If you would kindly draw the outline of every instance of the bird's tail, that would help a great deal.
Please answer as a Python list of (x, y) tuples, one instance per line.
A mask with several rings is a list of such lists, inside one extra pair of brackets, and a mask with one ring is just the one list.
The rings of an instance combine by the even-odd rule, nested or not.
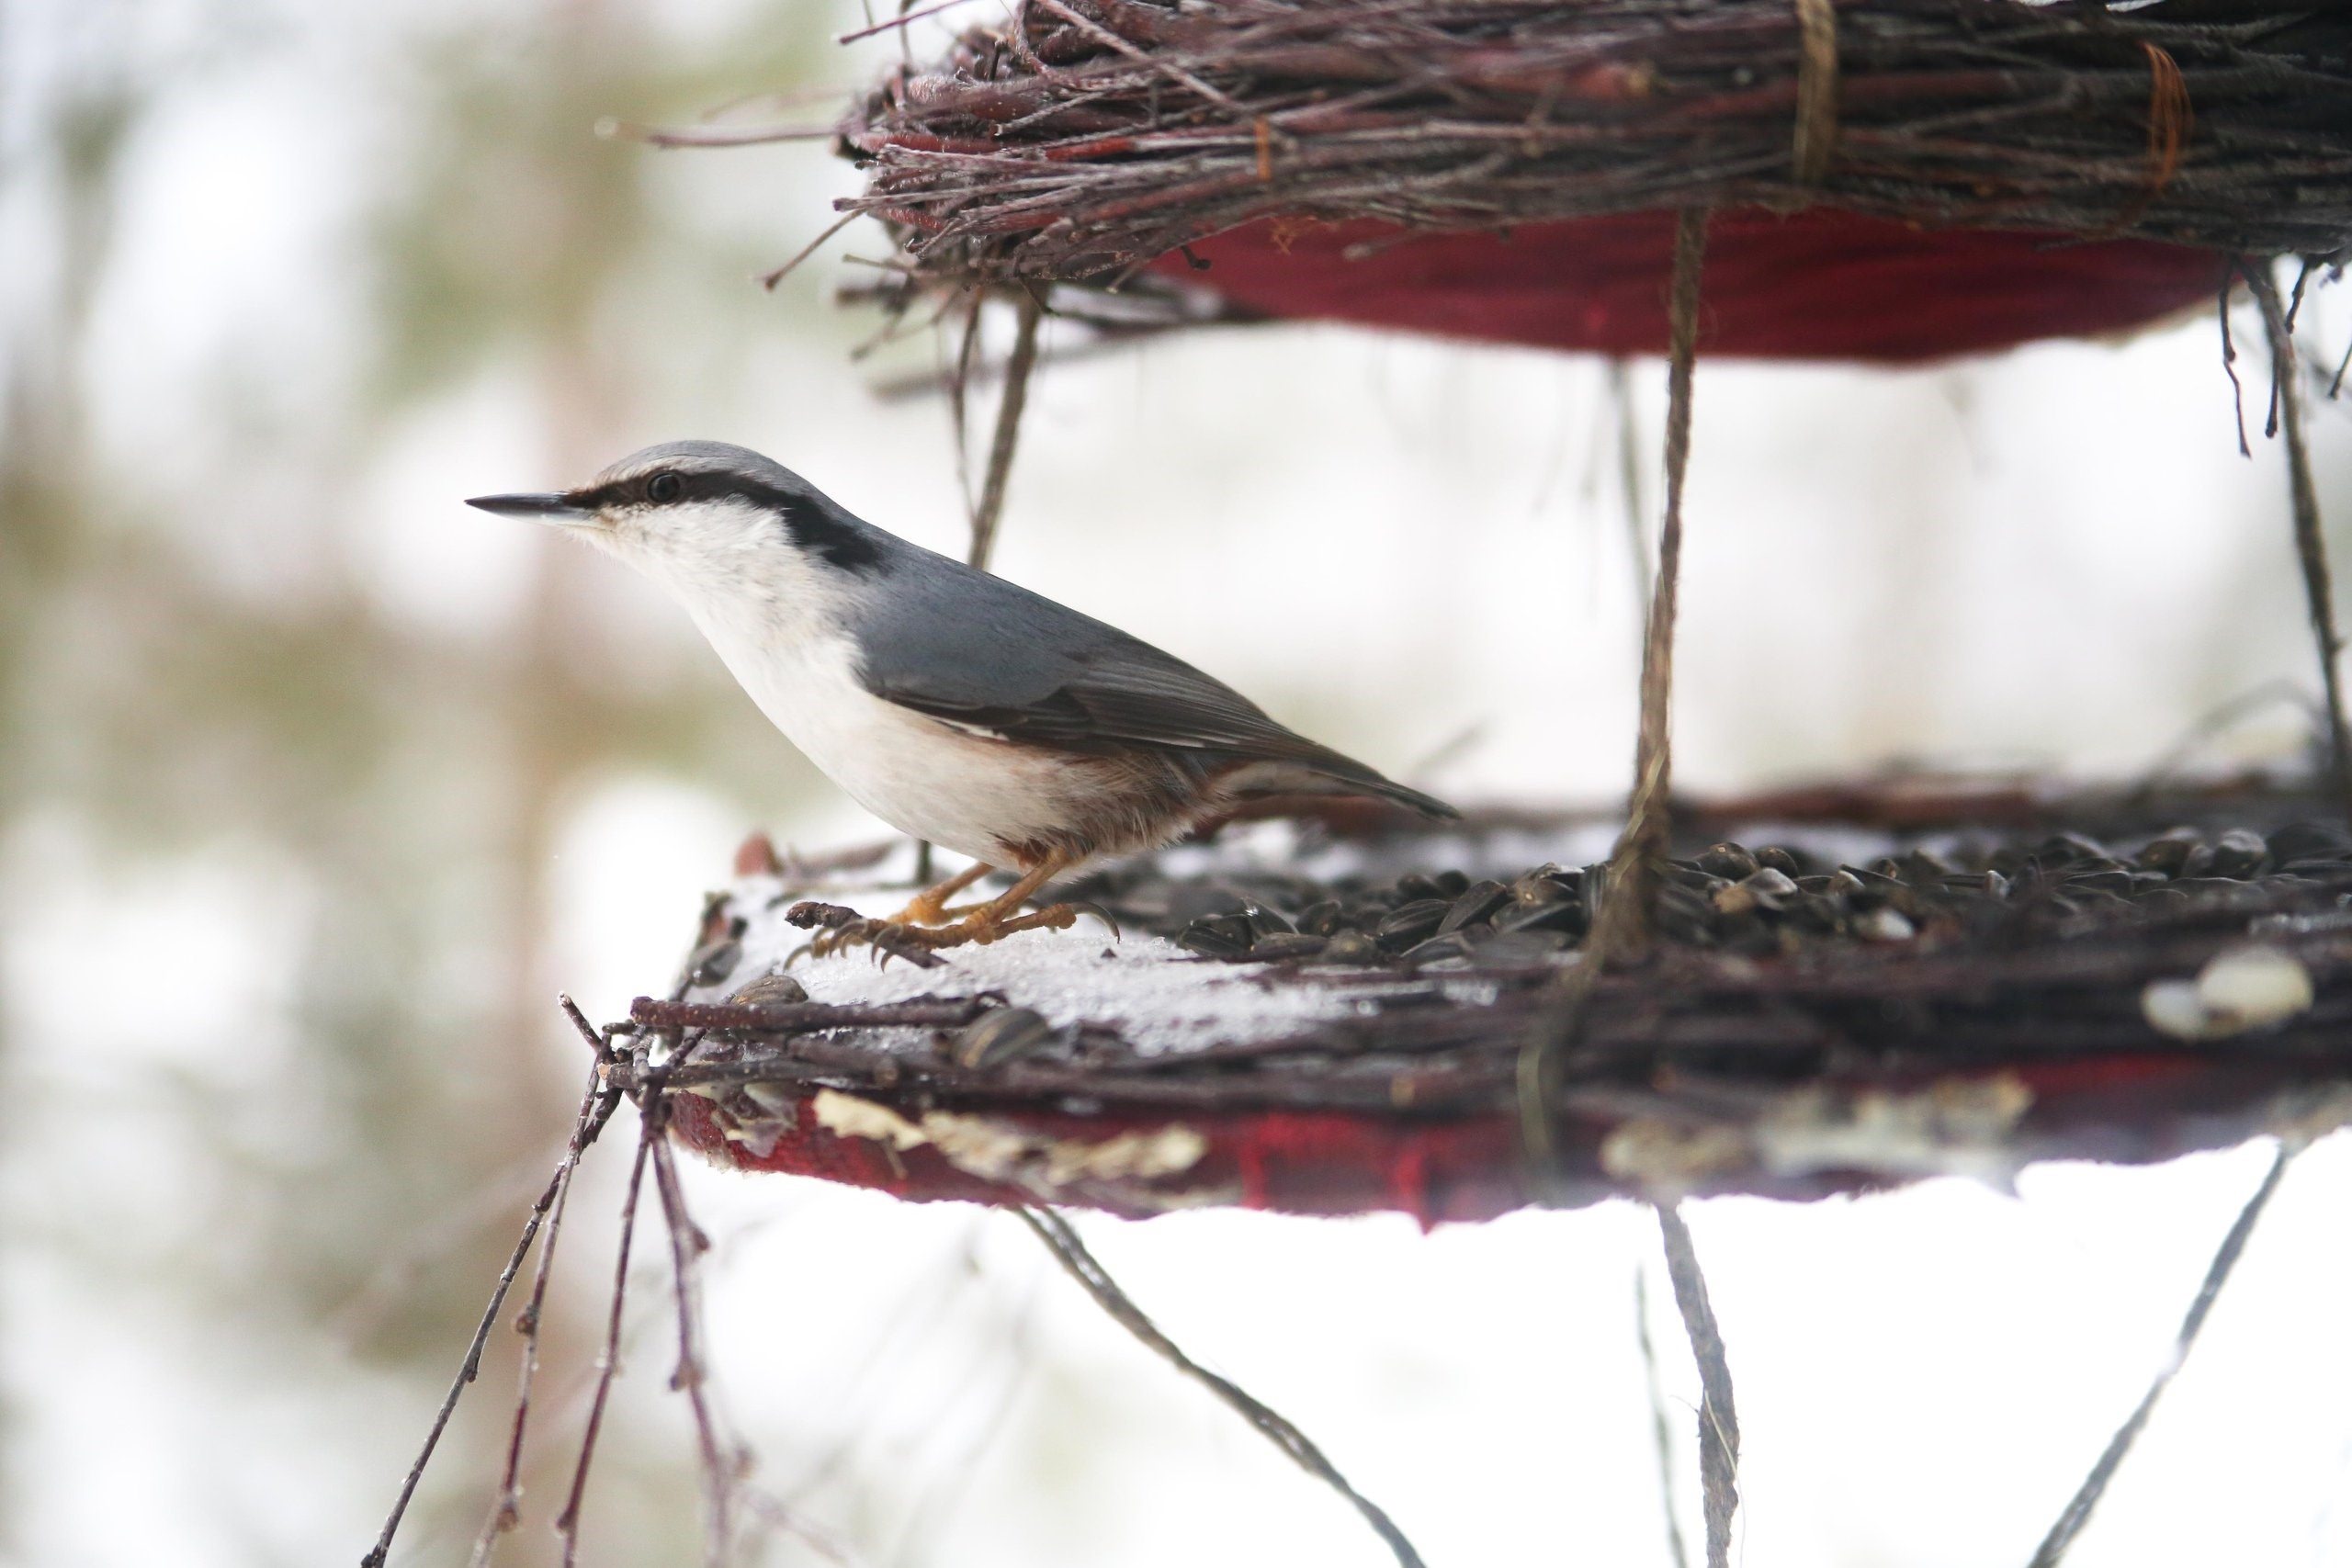
[(1368, 766), (1319, 745), (1295, 757), (1252, 762), (1220, 781), (1237, 799), (1283, 795), (1360, 796), (1385, 799), (1436, 819), (1458, 819), (1462, 814), (1453, 806), (1430, 795), (1398, 784)]

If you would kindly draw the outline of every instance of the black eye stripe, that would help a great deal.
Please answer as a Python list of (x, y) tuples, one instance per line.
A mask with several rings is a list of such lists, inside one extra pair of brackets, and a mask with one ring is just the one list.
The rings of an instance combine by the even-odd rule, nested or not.
[[(589, 511), (651, 505), (666, 507), (691, 501), (740, 500), (776, 517), (801, 547), (810, 550), (832, 566), (850, 571), (868, 571), (879, 567), (883, 554), (871, 535), (814, 491), (791, 491), (750, 478), (727, 473), (664, 469), (571, 492), (567, 499)], [(659, 497), (652, 493), (657, 485), (669, 479), (678, 481), (675, 490)]]
[(599, 511), (620, 504), (627, 499), (628, 486), (620, 483), (608, 483), (602, 485), (580, 489), (568, 492), (565, 498), (573, 504), (590, 511)]

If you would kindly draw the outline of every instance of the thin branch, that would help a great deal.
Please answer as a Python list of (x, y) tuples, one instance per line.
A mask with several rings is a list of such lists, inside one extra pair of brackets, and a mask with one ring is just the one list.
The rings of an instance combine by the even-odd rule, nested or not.
[(1690, 1232), (1676, 1203), (1655, 1203), (1671, 1283), (1699, 1370), (1702, 1393), (1699, 1416), (1700, 1467), (1709, 1568), (1728, 1568), (1731, 1522), (1737, 1505), (1736, 1475), (1740, 1436), (1727, 1358)]
[[(519, 1522), (521, 1465), (533, 1389), (540, 1360), (542, 1317), (552, 1266), (573, 1173), (592, 1134), (617, 1104), (619, 1091), (604, 1089), (602, 1059), (592, 1069), (568, 1147), (556, 1174), (554, 1199), (549, 1210), (545, 1244), (540, 1249), (530, 1297), (514, 1323), (525, 1340), (505, 1463), (496, 1503), (477, 1538), (470, 1559), (471, 1568), (488, 1568), (499, 1539)], [(602, 1043), (567, 996), (560, 1004), (601, 1055)]]
[(1001, 394), (989, 455), (979, 500), (972, 516), (968, 564), (985, 571), (990, 558), (1004, 501), (1030, 379), (1035, 363), (1042, 306), (1035, 295), (1024, 291), (1019, 301), (1015, 339)]
[(1668, 1541), (1674, 1568), (1689, 1568), (1688, 1546), (1682, 1531), (1671, 1437), (1656, 1348), (1650, 1327), (1650, 1309), (1646, 1269), (1637, 1266), (1634, 1275), (1634, 1299), (1637, 1347), (1643, 1367), (1651, 1418), (1651, 1432), (1657, 1465)]
[(1166, 74), (1204, 99), (1220, 107), (1245, 124), (1255, 118), (1249, 108), (1179, 64), (1158, 59), (1129, 40), (1071, 9), (1060, 0), (1030, 0), (1035, 5), (1056, 15), (1090, 38), (1136, 62), (1146, 70)]
[(1637, 605), (1646, 607), (1653, 594), (1653, 572), (1649, 555), (1638, 421), (1627, 363), (1623, 357), (1610, 359), (1607, 367), (1607, 387), (1614, 414), (1619, 478), (1626, 530), (1626, 541), (1636, 589)]
[(466, 1387), (478, 1378), (481, 1355), (514, 1281), (541, 1227), (568, 1188), (570, 1171), (577, 1163), (579, 1152), (595, 1141), (618, 1103), (618, 1095), (607, 1094), (590, 1102), (586, 1100), (563, 1160), (533, 1205), (521, 1234), (497, 1281), (458, 1372), (449, 1386), (373, 1547), (362, 1558), (363, 1568), (382, 1568), (399, 1527)]
[(975, 288), (964, 297), (964, 315), (952, 369), (944, 374), (958, 489), (968, 515), (977, 515), (977, 501), (971, 488), (969, 440), (969, 395), (974, 358), (978, 345), (984, 292)]
[(573, 1568), (577, 1559), (579, 1522), (590, 1468), (618, 1366), (628, 1278), (639, 1199), (651, 1144), (643, 1134), (641, 1124), (640, 1136), (622, 1205), (619, 1238), (605, 1346), (599, 1360), (597, 1381), (566, 1502), (553, 1527), (560, 1539), (562, 1568)]
[(2230, 308), (2233, 282), (2225, 280), (2219, 292), (2218, 318), (2223, 370), (2232, 386), (2233, 411), (2238, 448), (2242, 457), (2250, 457), (2252, 453), (2245, 412), (2244, 384), (2237, 368), (2237, 352)]
[(2347, 817), (2352, 817), (2352, 729), (2348, 729), (2341, 671), (2343, 640), (2335, 619), (2330, 568), (2303, 420), (2303, 395), (2288, 313), (2267, 265), (2248, 262), (2240, 268), (2263, 312), (2270, 351), (2278, 430), (2283, 431), (2290, 469), (2295, 540), (2307, 601), (2307, 613), (2320, 659), (2329, 731), (2331, 761)]
[[(743, 1004), (672, 1002), (639, 996), (631, 1004), (631, 1018), (637, 1024), (657, 1029), (692, 1028), (750, 1031), (768, 1034), (785, 1035), (847, 1028), (954, 1027), (971, 1022), (992, 1005), (978, 998), (849, 1004), (806, 1002)], [(681, 1065), (674, 1058), (657, 1066), (639, 1067), (633, 1063), (616, 1065), (614, 1081), (626, 1089), (669, 1079), (669, 1073)]]
[(624, 138), (660, 149), (725, 149), (795, 141), (826, 141), (840, 134), (837, 125), (769, 125), (733, 127), (653, 127), (606, 119), (595, 128), (601, 137)]
[(1201, 1384), (1242, 1416), (1247, 1423), (1307, 1472), (1325, 1483), (1349, 1502), (1390, 1548), (1402, 1568), (1425, 1568), (1419, 1554), (1387, 1514), (1353, 1487), (1325, 1455), (1296, 1426), (1222, 1375), (1198, 1364), (1159, 1329), (1110, 1277), (1065, 1218), (1043, 1204), (1020, 1207), (1015, 1211), (1069, 1273), (1114, 1321), (1183, 1375)]
[(935, 16), (969, 2), (969, 0), (939, 0), (934, 4), (919, 9), (903, 11), (888, 18), (838, 36), (835, 42), (844, 45), (862, 40), (892, 29), (904, 28), (915, 21)]
[(702, 1348), (699, 1292), (695, 1263), (708, 1247), (707, 1239), (689, 1217), (667, 1134), (668, 1102), (665, 1099), (653, 1107), (644, 1124), (644, 1136), (651, 1143), (657, 1189), (670, 1240), (677, 1317), (678, 1358), (671, 1386), (686, 1391), (695, 1425), (704, 1480), (706, 1514), (705, 1551), (709, 1568), (726, 1568), (732, 1552), (735, 1486), (742, 1469), (740, 1454), (730, 1454), (721, 1442), (706, 1392), (707, 1369)]
[(772, 291), (777, 288), (781, 281), (817, 252), (823, 244), (864, 215), (853, 210), (847, 213), (822, 231), (783, 265), (762, 276), (758, 281), (763, 288)]
[(2233, 1271), (2258, 1220), (2273, 1196), (2298, 1146), (2282, 1140), (2270, 1168), (2223, 1238), (2182, 1322), (2171, 1351), (2136, 1408), (2119, 1429), (2037, 1549), (2030, 1568), (2056, 1568), (2085, 1525), (2149, 1419), (2160, 1397), (2185, 1363), (2221, 1291)]

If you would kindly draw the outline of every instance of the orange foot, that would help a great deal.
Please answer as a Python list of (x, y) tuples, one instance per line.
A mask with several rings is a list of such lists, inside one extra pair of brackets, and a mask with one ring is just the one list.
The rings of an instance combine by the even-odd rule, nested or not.
[(951, 908), (945, 899), (984, 875), (989, 867), (976, 865), (921, 895), (897, 915), (886, 920), (861, 920), (819, 935), (809, 945), (809, 953), (821, 958), (858, 944), (873, 946), (877, 962), (887, 963), (891, 948), (934, 950), (970, 943), (983, 945), (1028, 930), (1070, 928), (1081, 913), (1100, 919), (1117, 937), (1118, 928), (1108, 913), (1091, 905), (1063, 903), (1024, 914), (1019, 910), (1034, 893), (1069, 863), (1051, 858), (1028, 871), (1003, 895), (978, 904)]

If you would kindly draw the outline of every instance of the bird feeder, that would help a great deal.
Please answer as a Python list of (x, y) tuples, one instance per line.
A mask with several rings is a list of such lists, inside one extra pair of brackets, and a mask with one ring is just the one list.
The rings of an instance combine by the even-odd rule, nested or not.
[[(1125, 944), (1039, 933), (940, 967), (805, 971), (808, 998), (740, 992), (788, 951), (787, 917), (821, 924), (840, 886), (753, 848), (703, 930), (696, 975), (637, 1012), (638, 1066), (682, 1090), (674, 1130), (723, 1164), (827, 1177), (918, 1198), (1084, 1204), (1134, 1215), (1213, 1203), (1325, 1213), (1395, 1209), (1432, 1223), (1634, 1191), (1819, 1196), (1957, 1169), (1997, 1176), (2041, 1156), (2150, 1160), (2284, 1128), (2323, 1131), (2352, 1107), (2352, 849), (2335, 784), (2265, 777), (2163, 795), (1874, 784), (1715, 808), (1667, 795), (1672, 572), (1653, 609), (1634, 828), (1614, 854), (1589, 822), (1489, 818), (1446, 837), (1365, 818), (1309, 829), (1348, 869), (1316, 878), (1264, 846), (1150, 858), (1070, 889), (1122, 919)], [(990, 295), (1124, 327), (1296, 318), (1609, 355), (1668, 354), (1687, 457), (1690, 363), (1699, 355), (1905, 363), (2133, 328), (2251, 289), (2266, 310), (2316, 631), (2334, 649), (2278, 257), (2328, 264), (2352, 242), (2352, 13), (2260, 0), (2158, 0), (2135, 7), (1969, 0), (1027, 0), (933, 61), (893, 70), (839, 130), (866, 184), (844, 207), (886, 223), (900, 253), (878, 296), (891, 309)], [(1512, 862), (1531, 826), (1590, 852)], [(1670, 423), (1668, 529), (1679, 540), (1680, 465)]]
[(1411, 332), (1614, 354), (1667, 352), (1666, 280), (1677, 213), (1711, 209), (1702, 353), (1897, 363), (2129, 329), (2215, 298), (2238, 257), (2334, 256), (2352, 231), (2352, 19), (2271, 0), (2167, 0), (2131, 9), (1983, 0), (1527, 0), (1365, 5), (1344, 0), (1230, 0), (1181, 6), (1145, 0), (1036, 0), (1008, 24), (968, 32), (944, 60), (895, 72), (843, 126), (840, 141), (868, 180), (847, 208), (890, 223), (904, 251), (899, 297), (976, 287), (1054, 287), (1070, 297), (1169, 287), (1207, 293), (1236, 315), (1338, 320)]

